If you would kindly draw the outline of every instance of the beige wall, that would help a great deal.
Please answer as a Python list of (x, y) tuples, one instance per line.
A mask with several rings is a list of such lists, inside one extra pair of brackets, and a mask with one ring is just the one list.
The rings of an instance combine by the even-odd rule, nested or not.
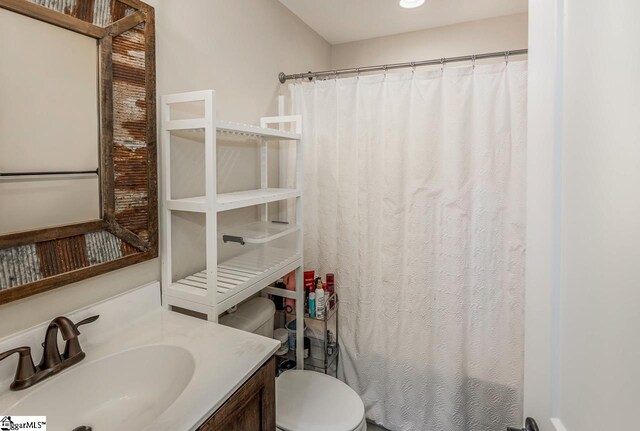
[[(325, 69), (330, 66), (330, 45), (276, 0), (191, 0), (187, 7), (182, 0), (154, 0), (148, 2), (156, 7), (157, 37), (158, 95), (176, 92), (212, 88), (217, 91), (219, 117), (229, 120), (256, 123), (261, 115), (273, 115), (277, 113), (276, 100), (279, 90), (277, 75), (282, 70)], [(9, 304), (0, 307), (0, 337), (80, 307), (111, 296), (160, 277), (160, 265), (157, 259)], [(230, 185), (234, 178), (225, 178)]]
[(466, 55), (490, 52), (527, 48), (527, 14), (513, 15), (464, 23), (385, 37), (334, 45), (332, 51), (332, 68), (336, 69), (379, 64), (386, 64)]

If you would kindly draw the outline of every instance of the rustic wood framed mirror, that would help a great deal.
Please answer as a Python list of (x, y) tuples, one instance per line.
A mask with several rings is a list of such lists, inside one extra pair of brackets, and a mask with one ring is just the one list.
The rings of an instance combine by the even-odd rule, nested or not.
[[(10, 183), (12, 187), (28, 178), (29, 182), (47, 181), (59, 174), (76, 175), (92, 174), (98, 185), (95, 200), (97, 217), (77, 223), (14, 231), (0, 230), (0, 304), (12, 301), (157, 257), (158, 253), (155, 62), (155, 37), (154, 8), (138, 0), (0, 0), (0, 12), (8, 12), (39, 21), (95, 40), (97, 81), (94, 97), (97, 105), (96, 142), (86, 142), (97, 147), (96, 164), (92, 172), (61, 170), (54, 166), (29, 172), (3, 172), (3, 164), (9, 159), (0, 152), (0, 218), (9, 219), (2, 210), (3, 202), (6, 210), (11, 197), (7, 191), (3, 197), (1, 185)], [(0, 60), (0, 69), (13, 67), (9, 62)], [(5, 142), (5, 147), (20, 146), (21, 142)], [(26, 128), (11, 136), (28, 136)], [(24, 153), (19, 158), (23, 165), (30, 160)], [(37, 55), (27, 49), (22, 56)], [(11, 40), (18, 50), (20, 40)], [(8, 127), (8, 123), (0, 121), (0, 127)]]

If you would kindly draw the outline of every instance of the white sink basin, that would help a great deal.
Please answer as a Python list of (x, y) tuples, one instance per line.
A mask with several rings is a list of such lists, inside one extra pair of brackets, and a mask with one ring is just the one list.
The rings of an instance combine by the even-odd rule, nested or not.
[(191, 353), (182, 347), (167, 345), (149, 345), (117, 353), (92, 362), (87, 359), (63, 373), (28, 390), (29, 394), (9, 409), (12, 415), (47, 415), (47, 426), (54, 430), (70, 431), (79, 426), (84, 425), (92, 427), (93, 431), (140, 430), (148, 426), (176, 400), (191, 381), (195, 368), (195, 362)]

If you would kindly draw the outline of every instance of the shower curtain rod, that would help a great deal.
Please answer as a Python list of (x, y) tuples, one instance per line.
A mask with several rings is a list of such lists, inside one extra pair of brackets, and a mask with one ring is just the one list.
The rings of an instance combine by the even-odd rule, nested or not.
[(335, 77), (346, 74), (358, 74), (362, 72), (383, 71), (410, 67), (414, 67), (452, 63), (456, 62), (471, 61), (492, 58), (503, 57), (508, 61), (509, 56), (520, 55), (524, 55), (528, 53), (528, 49), (518, 49), (520, 50), (504, 51), (455, 57), (453, 57), (403, 63), (369, 66), (355, 68), (351, 68), (292, 74), (288, 75), (281, 71), (278, 77), (280, 82), (284, 83), (288, 80), (309, 78), (309, 79), (325, 77)]

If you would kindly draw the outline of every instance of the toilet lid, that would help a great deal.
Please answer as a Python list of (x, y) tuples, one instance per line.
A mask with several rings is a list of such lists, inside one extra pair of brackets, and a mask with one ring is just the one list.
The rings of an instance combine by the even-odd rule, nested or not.
[(286, 431), (353, 431), (361, 424), (365, 414), (362, 400), (351, 388), (339, 380), (330, 376), (316, 372), (299, 370), (289, 370), (280, 375), (276, 380), (276, 417), (277, 427)]

